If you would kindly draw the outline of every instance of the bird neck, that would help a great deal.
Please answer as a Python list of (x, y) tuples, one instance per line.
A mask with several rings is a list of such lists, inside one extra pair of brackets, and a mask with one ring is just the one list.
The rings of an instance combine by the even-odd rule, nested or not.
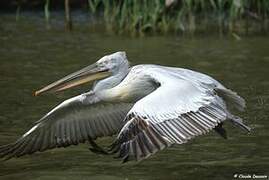
[(129, 69), (127, 68), (125, 69), (120, 71), (105, 79), (97, 81), (93, 88), (93, 91), (98, 92), (98, 91), (101, 92), (99, 91), (110, 89), (116, 86), (125, 78), (129, 71)]

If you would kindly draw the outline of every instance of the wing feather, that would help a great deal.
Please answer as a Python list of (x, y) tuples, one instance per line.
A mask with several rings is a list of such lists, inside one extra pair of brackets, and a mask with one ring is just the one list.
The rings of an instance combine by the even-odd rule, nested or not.
[(63, 102), (46, 115), (40, 120), (27, 132), (20, 138), (16, 142), (6, 145), (0, 147), (0, 157), (4, 157), (7, 159), (33, 153), (37, 151), (43, 151), (58, 147), (66, 147), (72, 145), (76, 145), (83, 142), (96, 139), (97, 137), (110, 136), (119, 131), (122, 126), (122, 121), (132, 106), (132, 104), (126, 103), (113, 103), (115, 104), (101, 102), (92, 91), (75, 97)]
[[(150, 76), (152, 80), (159, 83), (160, 87), (134, 104), (125, 119), (126, 123), (115, 140), (111, 147), (111, 152), (117, 152), (124, 162), (133, 159), (138, 161), (146, 158), (160, 150), (170, 146), (173, 144), (182, 144), (195, 137), (206, 133), (213, 129), (225, 120), (233, 117), (228, 110), (224, 101), (215, 91), (214, 88), (224, 88), (221, 84), (207, 76), (203, 76), (201, 81), (199, 81), (197, 73), (194, 82), (190, 81), (190, 76), (187, 78), (183, 78), (174, 71), (171, 73), (166, 70), (158, 68), (152, 69), (145, 71), (146, 75)], [(211, 85), (215, 83), (215, 86)]]

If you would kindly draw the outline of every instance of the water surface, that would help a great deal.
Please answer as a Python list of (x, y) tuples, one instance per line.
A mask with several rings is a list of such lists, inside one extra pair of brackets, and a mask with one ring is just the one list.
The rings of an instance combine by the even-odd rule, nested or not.
[[(65, 149), (58, 149), (23, 157), (5, 162), (0, 162), (0, 179), (18, 179), (23, 180), (34, 179), (38, 180), (51, 179), (98, 179), (102, 180), (111, 179), (232, 179), (235, 173), (252, 174), (252, 173), (269, 175), (269, 135), (268, 131), (269, 87), (268, 75), (269, 63), (269, 37), (243, 37), (240, 42), (230, 38), (222, 38), (211, 36), (187, 37), (161, 36), (134, 38), (126, 36), (118, 36), (105, 33), (99, 30), (89, 30), (90, 23), (78, 23), (73, 32), (65, 32), (61, 21), (53, 21), (54, 25), (49, 31), (44, 28), (43, 20), (38, 17), (29, 16), (23, 17), (16, 24), (14, 15), (0, 14), (0, 21), (0, 121), (0, 145), (5, 144), (13, 141), (30, 128), (33, 123), (57, 104), (70, 97), (88, 90), (90, 85), (83, 86), (57, 95), (47, 95), (39, 97), (32, 97), (33, 91), (59, 78), (94, 62), (104, 55), (121, 50), (126, 51), (129, 59), (133, 64), (150, 63), (188, 68), (209, 74), (219, 80), (226, 86), (234, 90), (246, 99), (247, 103), (246, 112), (240, 114), (253, 129), (252, 133), (248, 134), (228, 124), (225, 124), (229, 136), (228, 140), (224, 140), (213, 132), (195, 139), (186, 144), (172, 147), (161, 152), (146, 160), (139, 163), (129, 163), (122, 165), (120, 161), (109, 156), (96, 155), (90, 152), (87, 144), (72, 147)], [(107, 144), (109, 139), (100, 140)]]

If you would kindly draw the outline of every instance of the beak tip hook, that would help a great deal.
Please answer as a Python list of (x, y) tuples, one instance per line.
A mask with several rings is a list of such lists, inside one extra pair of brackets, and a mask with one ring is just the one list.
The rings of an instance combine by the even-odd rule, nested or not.
[(35, 97), (39, 95), (39, 93), (40, 92), (36, 91), (33, 93), (33, 97), (34, 95)]

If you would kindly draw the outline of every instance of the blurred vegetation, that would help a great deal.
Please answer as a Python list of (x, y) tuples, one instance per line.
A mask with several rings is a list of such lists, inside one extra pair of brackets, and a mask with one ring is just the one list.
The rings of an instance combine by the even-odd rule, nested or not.
[(165, 33), (170, 32), (183, 33), (206, 32), (217, 30), (220, 34), (231, 33), (246, 33), (258, 30), (266, 33), (268, 30), (269, 0), (169, 0), (171, 1), (157, 0), (153, 1), (147, 0), (88, 0), (90, 9), (91, 12), (97, 16), (100, 16), (101, 11), (103, 19), (108, 29), (121, 33), (126, 32), (143, 34), (146, 32), (158, 32)]
[[(94, 0), (74, 1), (64, 0), (59, 3), (63, 3), (66, 11), (66, 17), (67, 23), (71, 27), (70, 11), (79, 3), (86, 3), (89, 11), (93, 17), (103, 22), (108, 30), (118, 33), (126, 33), (143, 35), (149, 33), (162, 33), (162, 34), (174, 32), (175, 33), (187, 34), (200, 33), (217, 32), (221, 35), (230, 33), (236, 38), (240, 38), (239, 35), (244, 34), (248, 34), (254, 32), (258, 32), (267, 33), (269, 28), (269, 0)], [(50, 1), (53, 2), (53, 0), (43, 0), (44, 11), (46, 23), (48, 28), (50, 27)], [(17, 14), (21, 11), (21, 1), (17, 1)], [(36, 1), (24, 0), (24, 4), (36, 2)]]

